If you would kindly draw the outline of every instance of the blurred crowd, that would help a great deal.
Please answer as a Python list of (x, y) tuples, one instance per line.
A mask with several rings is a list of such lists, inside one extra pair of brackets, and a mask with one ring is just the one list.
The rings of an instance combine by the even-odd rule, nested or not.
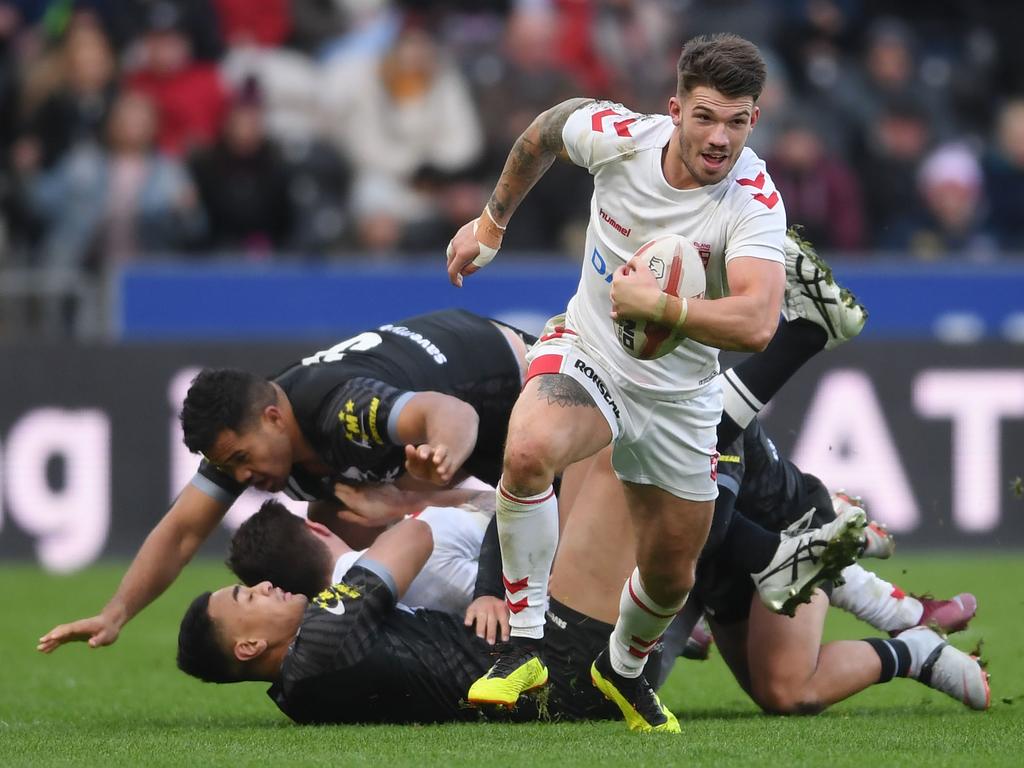
[[(0, 0), (0, 266), (99, 272), (127, 261), (170, 254), (187, 259), (360, 259), (440, 253), (457, 227), (480, 212), (513, 141), (537, 113), (566, 98), (581, 95), (612, 99), (641, 112), (663, 112), (675, 86), (675, 63), (681, 43), (694, 34), (730, 30), (759, 43), (769, 64), (769, 80), (750, 145), (766, 160), (792, 220), (821, 248), (857, 257), (898, 250), (917, 259), (1011, 259), (1024, 253), (1024, 108), (1024, 3), (969, 0), (446, 0)], [(557, 164), (522, 205), (504, 243), (507, 251), (553, 251), (578, 256), (589, 209), (590, 180), (582, 170)]]

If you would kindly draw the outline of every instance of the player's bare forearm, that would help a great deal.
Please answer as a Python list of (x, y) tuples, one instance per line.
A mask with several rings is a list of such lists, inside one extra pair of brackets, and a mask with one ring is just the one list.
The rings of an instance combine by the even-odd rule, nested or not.
[(364, 557), (382, 565), (390, 572), (395, 581), (399, 597), (401, 597), (423, 567), (433, 550), (433, 536), (429, 525), (418, 519), (406, 519), (381, 534), (365, 553)]
[(146, 539), (122, 580), (115, 594), (98, 615), (58, 625), (40, 638), (36, 650), (49, 654), (65, 643), (86, 640), (91, 647), (101, 647), (115, 643), (123, 626), (164, 591), (175, 578), (223, 516), (228, 506), (212, 499), (190, 485), (177, 499), (171, 509)]
[(497, 224), (504, 226), (530, 190), (549, 168), (557, 157), (566, 157), (562, 131), (570, 115), (584, 105), (594, 101), (588, 98), (575, 98), (564, 101), (540, 114), (515, 142), (487, 205)]
[[(783, 265), (778, 262), (750, 257), (732, 259), (727, 267), (730, 295), (716, 300), (691, 300), (687, 302), (687, 312), (682, 331), (695, 340), (724, 350), (747, 351), (761, 351), (769, 343), (777, 328), (785, 286), (785, 273)], [(675, 306), (680, 300), (673, 299), (665, 314), (670, 320), (678, 316)]]
[(760, 301), (749, 297), (730, 297), (713, 300), (690, 299), (683, 333), (691, 339), (722, 350), (751, 352), (762, 351), (774, 335), (778, 322), (779, 312), (765, 313)]
[(216, 501), (189, 484), (166, 514), (147, 537), (122, 580), (115, 594), (106, 605), (103, 612), (123, 625), (156, 599), (175, 579), (222, 518), (227, 509), (226, 505)]

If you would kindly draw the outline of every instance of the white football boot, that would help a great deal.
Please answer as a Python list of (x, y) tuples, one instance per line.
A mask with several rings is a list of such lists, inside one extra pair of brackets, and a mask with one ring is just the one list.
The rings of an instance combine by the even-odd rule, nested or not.
[(768, 567), (761, 572), (751, 574), (762, 602), (772, 611), (792, 616), (799, 604), (808, 602), (819, 584), (826, 581), (842, 582), (841, 571), (855, 561), (865, 542), (864, 531), (867, 525), (866, 513), (859, 507), (851, 506), (838, 514), (835, 520), (817, 529), (811, 529), (795, 535), (783, 533), (776, 553)]
[(787, 321), (803, 318), (824, 328), (829, 338), (824, 349), (829, 350), (857, 336), (863, 328), (869, 313), (852, 293), (836, 283), (831, 268), (817, 253), (811, 244), (801, 239), (795, 227), (791, 227), (787, 233), (784, 249), (785, 255), (786, 283), (782, 313)]
[(989, 677), (976, 656), (968, 654), (950, 645), (938, 634), (928, 627), (914, 627), (897, 635), (897, 639), (903, 640), (911, 649), (912, 658), (921, 658), (919, 665), (912, 664), (911, 677), (932, 688), (947, 694), (972, 709), (984, 710), (989, 708), (991, 699)]

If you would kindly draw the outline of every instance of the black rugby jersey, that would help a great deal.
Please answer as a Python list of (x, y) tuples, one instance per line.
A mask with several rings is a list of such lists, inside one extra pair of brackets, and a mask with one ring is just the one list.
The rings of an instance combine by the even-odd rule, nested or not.
[[(735, 441), (721, 452), (718, 463), (718, 484), (731, 489), (737, 498), (736, 507), (747, 518), (770, 530), (780, 530), (793, 520), (797, 509), (804, 501), (802, 473), (794, 464), (780, 455), (775, 445), (755, 418)], [(797, 517), (808, 511), (802, 508)]]
[[(455, 396), (473, 406), (480, 418), (476, 445), (463, 468), (491, 485), (498, 481), (508, 420), (521, 388), (520, 363), (504, 335), (491, 320), (457, 309), (434, 312), (364, 332), (301, 360), (272, 378), (287, 394), (301, 430), (333, 473), (328, 477), (314, 477), (295, 466), (285, 492), (294, 498), (308, 501), (333, 497), (333, 482), (355, 484), (391, 482), (404, 472), (404, 446), (394, 442), (392, 435), (399, 410), (416, 392), (433, 391)], [(245, 488), (205, 460), (193, 482), (202, 490), (230, 502)], [(528, 345), (533, 339), (517, 331)]]
[[(340, 583), (325, 590), (309, 604), (297, 635), (283, 663), (280, 680), (267, 692), (284, 713), (299, 723), (426, 723), (481, 719), (480, 711), (467, 706), (464, 698), (471, 684), (492, 665), (491, 648), (462, 624), (462, 618), (436, 611), (398, 607), (389, 574), (378, 564), (359, 560)], [(525, 704), (504, 717), (525, 720), (536, 719), (537, 709)]]

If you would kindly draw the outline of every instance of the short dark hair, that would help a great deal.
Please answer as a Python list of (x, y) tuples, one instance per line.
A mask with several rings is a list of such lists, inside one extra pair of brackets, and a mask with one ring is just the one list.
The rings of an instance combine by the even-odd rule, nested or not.
[(277, 392), (269, 381), (254, 374), (235, 369), (203, 369), (193, 380), (186, 396), (180, 415), (185, 444), (192, 453), (205, 453), (212, 447), (220, 433), (226, 429), (238, 432), (251, 425), (265, 408), (277, 402)]
[(207, 591), (195, 598), (186, 611), (179, 628), (177, 659), (177, 665), (180, 670), (205, 682), (224, 683), (237, 682), (243, 679), (240, 673), (235, 659), (227, 654), (219, 642), (217, 630), (209, 614), (209, 607), (211, 592)]
[(757, 47), (748, 40), (733, 34), (714, 34), (694, 37), (684, 45), (678, 62), (677, 73), (678, 78), (677, 89), (679, 96), (701, 86), (712, 88), (731, 99), (750, 95), (756, 102), (760, 95), (766, 78), (766, 65)]
[(300, 517), (292, 513), (279, 502), (271, 499), (263, 503), (259, 511), (243, 523), (231, 538), (226, 565), (246, 584), (251, 586), (266, 580), (287, 591), (313, 597), (329, 585), (331, 562), (330, 552)]

